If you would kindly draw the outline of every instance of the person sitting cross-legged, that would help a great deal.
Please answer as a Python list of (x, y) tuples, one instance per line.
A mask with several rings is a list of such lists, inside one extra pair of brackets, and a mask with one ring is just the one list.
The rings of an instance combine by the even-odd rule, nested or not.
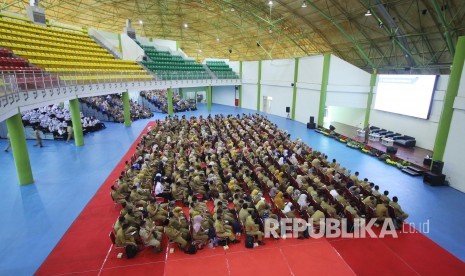
[(154, 226), (150, 228), (146, 225), (146, 221), (142, 220), (140, 224), (139, 236), (140, 236), (143, 242), (146, 247), (153, 247), (153, 251), (156, 253), (161, 252), (161, 241), (162, 233), (156, 231), (156, 226)]
[(245, 225), (246, 234), (252, 236), (257, 237), (259, 246), (260, 245), (264, 245), (266, 244), (262, 241), (264, 233), (259, 230), (259, 225), (257, 225), (254, 221), (252, 214), (252, 211), (249, 211), (249, 215), (246, 220)]
[(214, 226), (217, 236), (221, 238), (228, 238), (233, 244), (241, 242), (235, 238), (235, 236), (232, 231), (225, 228), (224, 222), (221, 216), (217, 216), (217, 218), (214, 224)]
[(398, 197), (396, 196), (394, 196), (389, 204), (389, 205), (393, 207), (395, 212), (396, 217), (402, 220), (403, 221), (408, 218), (409, 215), (403, 211), (399, 204), (398, 203)]

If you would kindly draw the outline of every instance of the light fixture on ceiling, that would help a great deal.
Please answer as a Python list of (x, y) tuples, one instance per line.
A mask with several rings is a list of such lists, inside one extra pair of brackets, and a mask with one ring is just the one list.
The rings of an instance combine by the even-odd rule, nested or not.
[(270, 28), (269, 31), (270, 34), (274, 31)]
[(143, 20), (139, 20), (139, 24), (142, 25), (143, 25)]
[(186, 23), (184, 23), (184, 28), (188, 28), (188, 24)]
[(218, 36), (216, 39), (217, 42), (220, 42), (220, 38)]
[(271, 0), (268, 2), (268, 5), (272, 6), (273, 5), (273, 1)]
[(372, 14), (369, 8), (365, 14), (365, 16), (371, 16)]
[(305, 0), (304, 0), (301, 6), (302, 8), (306, 8), (307, 6), (307, 4)]
[(200, 53), (202, 53), (202, 50), (200, 49), (197, 51)]
[(233, 12), (236, 10), (233, 8), (231, 8), (230, 11)]

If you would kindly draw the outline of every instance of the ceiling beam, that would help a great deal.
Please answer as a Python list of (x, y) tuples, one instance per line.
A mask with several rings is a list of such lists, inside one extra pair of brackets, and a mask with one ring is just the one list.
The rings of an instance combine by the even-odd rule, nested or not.
[(313, 3), (313, 1), (305, 0), (304, 0), (309, 5), (319, 12), (318, 13), (331, 22), (341, 33), (347, 40), (353, 43), (356, 48), (369, 65), (373, 68), (376, 68), (376, 66), (366, 53), (362, 48), (357, 40), (344, 30), (336, 20), (326, 13)]
[(445, 36), (448, 49), (452, 57), (455, 55), (455, 48), (452, 39), (449, 26), (446, 22), (445, 18), (437, 1), (435, 0), (431, 0), (433, 7), (437, 14), (442, 26), (444, 29), (444, 36)]

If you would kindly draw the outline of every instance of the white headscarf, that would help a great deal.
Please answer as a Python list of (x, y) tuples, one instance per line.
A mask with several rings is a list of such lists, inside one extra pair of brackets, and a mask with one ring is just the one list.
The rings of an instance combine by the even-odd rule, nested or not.
[(280, 157), (278, 161), (278, 164), (282, 166), (284, 163), (284, 158), (282, 157)]
[(283, 212), (285, 214), (291, 211), (291, 209), (292, 203), (290, 202), (284, 207)]
[(203, 219), (202, 216), (198, 215), (196, 215), (193, 219), (193, 227), (195, 232), (198, 232), (199, 231), (201, 227), (201, 223)]
[(302, 193), (299, 198), (297, 202), (301, 208), (302, 207), (307, 206), (307, 195), (303, 193)]

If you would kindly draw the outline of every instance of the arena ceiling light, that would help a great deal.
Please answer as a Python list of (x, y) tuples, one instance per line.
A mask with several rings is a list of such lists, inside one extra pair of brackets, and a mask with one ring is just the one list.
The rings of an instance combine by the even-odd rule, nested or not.
[(305, 2), (304, 0), (301, 6), (302, 8), (306, 8), (307, 6), (306, 0)]
[(184, 23), (184, 28), (188, 28), (188, 24), (186, 23)]
[(367, 17), (372, 15), (371, 11), (370, 10), (369, 8), (365, 14), (366, 17), (367, 15)]
[(268, 2), (268, 5), (272, 6), (273, 5), (273, 1), (271, 0)]
[(143, 20), (139, 20), (139, 24), (142, 25), (143, 25)]

